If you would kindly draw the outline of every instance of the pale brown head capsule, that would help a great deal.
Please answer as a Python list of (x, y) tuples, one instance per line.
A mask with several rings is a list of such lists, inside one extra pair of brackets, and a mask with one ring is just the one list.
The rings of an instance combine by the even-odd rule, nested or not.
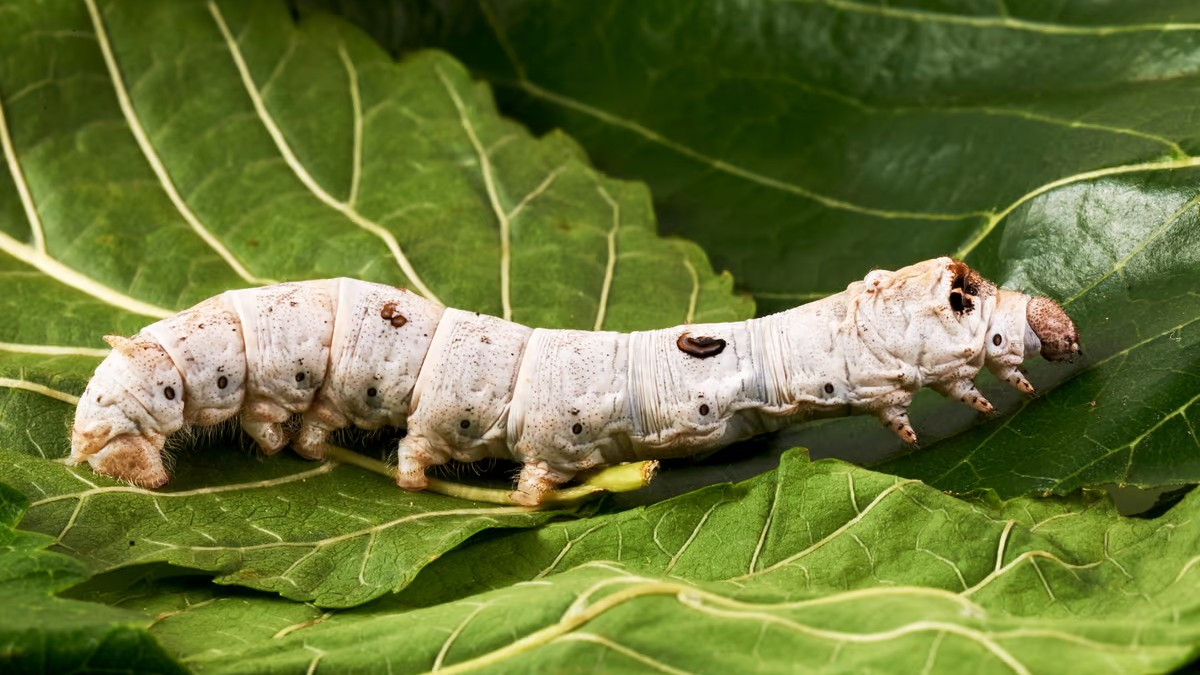
[(108, 336), (104, 339), (113, 349), (109, 356), (101, 363), (79, 402), (72, 432), (71, 464), (87, 461), (96, 472), (146, 487), (161, 487), (170, 480), (161, 455), (167, 435), (183, 427), (184, 381), (164, 349), (154, 340), (140, 334), (131, 338)]
[(1027, 323), (1037, 336), (1041, 343), (1040, 353), (1046, 360), (1058, 362), (1070, 361), (1081, 352), (1079, 345), (1079, 334), (1073, 322), (1063, 309), (1055, 302), (1047, 297), (1037, 296), (1030, 299), (1027, 309)]

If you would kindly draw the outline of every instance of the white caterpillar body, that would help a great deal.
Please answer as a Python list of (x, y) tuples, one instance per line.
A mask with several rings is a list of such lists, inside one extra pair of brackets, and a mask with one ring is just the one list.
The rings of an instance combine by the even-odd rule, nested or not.
[[(997, 289), (961, 262), (941, 257), (892, 272), (877, 269), (839, 294), (778, 314), (738, 323), (704, 324), (633, 333), (533, 329), (490, 316), (441, 307), (405, 290), (351, 279), (300, 282), (227, 292), (144, 329), (132, 338), (106, 337), (115, 350), (102, 362), (81, 399), (72, 436), (72, 461), (88, 461), (95, 471), (153, 488), (170, 480), (161, 457), (165, 437), (188, 425), (207, 426), (240, 415), (242, 426), (268, 455), (290, 443), (301, 456), (320, 459), (328, 432), (351, 425), (362, 428), (408, 427), (398, 453), (397, 484), (414, 490), (426, 487), (425, 469), (446, 462), (506, 456), (524, 464), (514, 499), (536, 505), (543, 493), (585, 469), (630, 460), (695, 454), (814, 416), (873, 413), (910, 444), (917, 441), (905, 412), (916, 391), (928, 385), (985, 413), (992, 409), (972, 382), (983, 365), (1026, 394), (1034, 391), (1018, 367), (1028, 355), (1066, 361), (1079, 351), (1076, 327), (1052, 300)], [(300, 430), (290, 439), (281, 425), (296, 413), (302, 416)]]

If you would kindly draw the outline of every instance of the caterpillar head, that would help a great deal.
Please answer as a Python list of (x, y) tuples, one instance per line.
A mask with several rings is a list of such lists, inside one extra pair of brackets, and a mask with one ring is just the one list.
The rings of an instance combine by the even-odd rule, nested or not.
[[(1049, 299), (1001, 289), (962, 262), (946, 257), (917, 263), (893, 272), (877, 269), (866, 276), (861, 287), (870, 301), (856, 303), (853, 329), (867, 345), (866, 370), (879, 361), (878, 354), (887, 353), (896, 358), (886, 366), (901, 368), (892, 379), (905, 385), (876, 396), (869, 408), (905, 441), (915, 445), (916, 437), (906, 413), (916, 385), (924, 384), (985, 414), (994, 409), (973, 383), (979, 369), (984, 365), (1003, 381), (1027, 394), (1035, 393), (1020, 366), (1026, 358), (1039, 354), (1051, 361), (1065, 361), (1080, 353), (1078, 331), (1061, 307)], [(879, 372), (874, 380), (884, 382), (891, 373)], [(853, 284), (848, 289), (853, 294), (860, 288)]]
[(75, 463), (87, 461), (94, 471), (145, 487), (161, 487), (170, 479), (161, 459), (165, 436), (183, 427), (184, 395), (183, 380), (171, 359), (157, 342), (140, 335), (133, 338), (109, 336), (104, 339), (114, 349), (99, 366), (79, 402), (73, 428), (70, 460)]
[(1047, 297), (1035, 296), (1029, 300), (1026, 315), (1028, 326), (1040, 342), (1040, 353), (1046, 360), (1060, 362), (1073, 360), (1075, 356), (1081, 354), (1078, 331), (1070, 318), (1059, 305)]
[(1079, 336), (1075, 325), (1062, 308), (1051, 299), (1041, 296), (1032, 297), (1018, 292), (1000, 291), (996, 308), (992, 315), (985, 345), (987, 366), (996, 376), (1026, 394), (1036, 393), (1019, 366), (1025, 359), (1040, 354), (1049, 361), (1070, 361), (1080, 353)]

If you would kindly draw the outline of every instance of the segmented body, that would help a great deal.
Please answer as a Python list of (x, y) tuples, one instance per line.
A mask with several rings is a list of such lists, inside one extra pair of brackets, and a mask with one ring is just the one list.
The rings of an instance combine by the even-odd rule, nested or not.
[[(529, 503), (583, 469), (630, 460), (694, 454), (810, 417), (855, 413), (875, 413), (907, 441), (916, 441), (905, 412), (914, 392), (929, 384), (984, 411), (990, 408), (970, 381), (985, 363), (1016, 386), (1028, 385), (1015, 367), (1042, 344), (1025, 322), (1029, 297), (978, 284), (964, 289), (964, 264), (941, 258), (895, 272), (877, 271), (838, 294), (782, 313), (743, 322), (693, 325), (631, 333), (533, 329), (491, 316), (443, 307), (402, 289), (344, 278), (230, 291), (148, 327), (132, 338), (111, 338), (116, 351), (100, 368), (81, 401), (73, 446), (75, 461), (89, 460), (97, 470), (147, 484), (164, 483), (167, 477), (144, 446), (135, 452), (128, 443), (175, 432), (184, 425), (212, 425), (240, 414), (243, 427), (268, 454), (289, 444), (304, 457), (322, 458), (327, 433), (340, 427), (408, 427), (398, 452), (398, 484), (413, 490), (426, 486), (425, 468), (446, 462), (506, 456), (524, 464), (516, 496)], [(300, 431), (290, 439), (281, 425), (298, 413)], [(150, 416), (142, 415), (115, 391), (132, 397)], [(125, 404), (125, 418), (110, 411)]]

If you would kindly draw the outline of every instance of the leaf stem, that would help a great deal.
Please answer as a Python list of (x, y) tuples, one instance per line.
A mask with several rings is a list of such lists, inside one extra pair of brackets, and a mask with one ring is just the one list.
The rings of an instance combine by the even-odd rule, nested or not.
[[(627, 492), (643, 488), (650, 483), (657, 471), (659, 464), (656, 460), (622, 464), (597, 470), (582, 475), (579, 485), (546, 493), (543, 497), (543, 505), (577, 501), (606, 492)], [(469, 485), (430, 477), (428, 491), (472, 501), (511, 505), (517, 503), (510, 497), (510, 490)], [(393, 479), (395, 475), (393, 468), (386, 463), (339, 446), (327, 445), (326, 455), (328, 459), (340, 463), (353, 465)]]

